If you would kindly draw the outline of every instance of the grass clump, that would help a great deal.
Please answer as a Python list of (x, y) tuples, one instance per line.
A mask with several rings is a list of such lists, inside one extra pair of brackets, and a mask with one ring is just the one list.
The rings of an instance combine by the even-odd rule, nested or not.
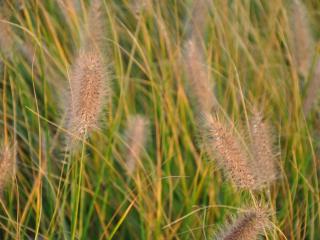
[[(47, 1), (26, 0), (22, 1), (7, 1), (5, 14), (0, 13), (0, 79), (0, 139), (2, 143), (0, 185), (3, 194), (0, 203), (0, 239), (210, 239), (214, 235), (218, 239), (317, 239), (320, 234), (319, 167), (318, 86), (319, 64), (316, 47), (320, 31), (316, 23), (319, 19), (320, 3), (310, 0), (300, 1), (155, 1), (101, 0)], [(229, 212), (247, 206), (233, 221), (229, 221)], [(227, 226), (220, 231), (216, 231), (217, 226)], [(65, 152), (65, 138), (69, 148)], [(199, 146), (197, 136), (203, 141)]]

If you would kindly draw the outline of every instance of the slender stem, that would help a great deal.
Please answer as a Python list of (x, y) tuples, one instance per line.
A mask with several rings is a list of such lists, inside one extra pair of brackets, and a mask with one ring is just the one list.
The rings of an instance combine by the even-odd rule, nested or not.
[[(74, 212), (73, 216), (72, 233), (72, 238), (70, 239), (75, 239), (76, 230), (78, 217), (79, 207), (80, 200), (81, 194), (82, 179), (83, 167), (83, 160), (85, 149), (85, 142), (84, 140), (86, 135), (85, 133), (83, 139), (82, 144), (82, 148), (80, 162), (80, 166), (78, 178), (78, 185), (76, 194), (76, 200)], [(76, 172), (78, 170), (77, 168)], [(77, 164), (78, 166), (78, 161)]]

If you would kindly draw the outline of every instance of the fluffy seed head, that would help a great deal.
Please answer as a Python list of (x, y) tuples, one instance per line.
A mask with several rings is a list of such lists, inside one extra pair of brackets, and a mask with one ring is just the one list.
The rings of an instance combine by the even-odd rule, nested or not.
[(84, 134), (97, 127), (99, 116), (102, 111), (105, 98), (110, 94), (110, 82), (107, 76), (107, 72), (105, 64), (101, 55), (98, 51), (93, 49), (90, 51), (81, 52), (77, 59), (72, 71), (70, 81), (70, 92), (69, 107), (68, 111), (69, 115), (67, 128), (71, 133), (78, 137), (83, 137)]
[(16, 167), (16, 162), (14, 150), (14, 147), (10, 147), (9, 145), (4, 144), (3, 143), (1, 147), (0, 160), (0, 167), (1, 171), (0, 178), (0, 192), (2, 192), (7, 184), (12, 180), (15, 175)]
[(107, 75), (107, 70), (106, 63), (103, 56), (104, 51), (101, 47), (102, 37), (103, 32), (101, 14), (102, 0), (93, 0), (90, 7), (88, 20), (83, 33), (83, 40), (80, 52), (73, 66), (70, 78), (70, 95), (67, 109), (68, 113), (68, 120), (67, 127), (69, 131), (74, 137), (81, 138), (93, 129), (97, 127), (98, 120), (103, 108), (105, 98), (111, 94), (110, 80)]
[(263, 209), (258, 208), (258, 209), (254, 208), (249, 210), (242, 214), (229, 226), (220, 233), (216, 239), (219, 240), (253, 240), (258, 238), (259, 234), (261, 234), (268, 226), (269, 221), (267, 212)]
[(76, 12), (79, 12), (81, 8), (80, 1), (78, 0), (67, 0), (69, 1), (61, 0), (57, 0), (57, 2), (64, 15), (66, 19), (69, 19), (70, 17), (70, 15), (74, 15), (78, 13)]
[(196, 104), (196, 106), (199, 110), (200, 114), (202, 112), (207, 113), (211, 112), (217, 105), (217, 101), (214, 95), (213, 90), (213, 85), (210, 80), (206, 67), (205, 68), (202, 52), (197, 43), (195, 39), (191, 39), (186, 43), (185, 50), (185, 66), (188, 76), (190, 90), (190, 94)]
[(191, 36), (199, 40), (201, 40), (203, 37), (205, 30), (206, 24), (206, 20), (208, 16), (209, 5), (209, 1), (207, 0), (194, 0), (193, 3), (191, 16), (190, 23), (190, 30)]
[(9, 23), (4, 21), (8, 21), (8, 20), (2, 12), (1, 10), (0, 12), (0, 52), (4, 54), (4, 56), (10, 58), (14, 49), (14, 34), (12, 29)]
[(252, 162), (252, 166), (256, 174), (256, 178), (262, 186), (271, 182), (276, 178), (278, 173), (273, 148), (272, 136), (270, 126), (264, 121), (261, 113), (254, 109), (253, 114), (250, 120), (251, 147), (253, 157)]
[(318, 98), (318, 96), (320, 88), (320, 61), (319, 59), (315, 68), (315, 71), (310, 81), (307, 86), (307, 87), (303, 101), (303, 111), (305, 115), (306, 116), (307, 116)]
[(132, 5), (132, 10), (137, 16), (141, 15), (144, 11), (149, 10), (153, 9), (152, 8), (152, 0), (133, 0)]
[(136, 168), (136, 166), (139, 161), (142, 151), (145, 146), (147, 138), (148, 126), (148, 121), (145, 117), (138, 115), (134, 116), (129, 117), (126, 133), (126, 147), (127, 145), (126, 164), (127, 170), (129, 175), (131, 175)]
[(93, 0), (91, 3), (90, 9), (89, 10), (87, 22), (85, 27), (83, 48), (88, 48), (90, 49), (94, 47), (99, 49), (102, 50), (104, 41), (104, 35), (105, 31), (103, 21), (102, 6), (103, 6), (102, 2), (104, 2), (101, 0)]
[(309, 25), (307, 17), (307, 11), (304, 5), (298, 0), (293, 0), (292, 5), (290, 18), (291, 28), (291, 42), (293, 53), (294, 59), (294, 63), (300, 73), (306, 76), (309, 70), (312, 57), (312, 52), (314, 45), (312, 35), (310, 31)]
[(242, 188), (251, 189), (255, 189), (259, 187), (256, 180), (251, 168), (249, 164), (249, 158), (247, 152), (237, 136), (233, 132), (232, 128), (228, 127), (217, 119), (208, 114), (204, 116), (204, 127), (202, 128), (203, 134), (202, 133), (204, 144), (205, 149), (211, 159), (216, 159), (219, 166), (223, 168), (226, 174), (234, 183), (237, 187)]

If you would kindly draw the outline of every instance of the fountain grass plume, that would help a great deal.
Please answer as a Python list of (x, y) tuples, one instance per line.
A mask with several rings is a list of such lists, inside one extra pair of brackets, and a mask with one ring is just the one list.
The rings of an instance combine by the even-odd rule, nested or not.
[(15, 47), (15, 38), (13, 30), (9, 22), (9, 17), (6, 15), (9, 15), (3, 11), (11, 11), (6, 7), (5, 6), (0, 9), (0, 53), (2, 53), (5, 57), (10, 59), (13, 55)]
[(192, 9), (190, 22), (188, 25), (189, 31), (192, 38), (196, 38), (198, 42), (199, 43), (200, 43), (203, 37), (205, 32), (207, 19), (209, 15), (209, 9), (210, 5), (208, 0), (194, 0), (192, 5)]
[(12, 180), (15, 175), (16, 171), (16, 164), (15, 149), (15, 145), (14, 143), (12, 147), (11, 145), (2, 143), (0, 149), (1, 149), (0, 158), (0, 167), (1, 171), (0, 178), (0, 192), (3, 192), (4, 189), (8, 183)]
[(256, 179), (259, 181), (261, 185), (265, 185), (270, 183), (276, 179), (278, 175), (278, 171), (276, 161), (276, 155), (274, 152), (272, 131), (270, 125), (265, 121), (264, 121), (262, 113), (255, 109), (254, 108), (252, 116), (250, 119), (250, 126), (251, 146), (252, 158), (253, 156), (252, 162), (252, 166), (256, 175)]
[(193, 38), (186, 42), (184, 53), (185, 68), (187, 73), (187, 77), (189, 85), (189, 90), (191, 97), (194, 102), (198, 113), (209, 113), (213, 111), (217, 106), (217, 102), (216, 98), (214, 94), (213, 84), (209, 76), (204, 60), (203, 53), (196, 40)]
[(238, 216), (231, 224), (225, 224), (225, 226), (220, 232), (214, 239), (219, 240), (251, 240), (258, 239), (258, 237), (265, 229), (269, 228), (269, 220), (268, 214), (266, 210), (261, 208), (253, 208), (247, 210), (243, 213)]
[(133, 173), (136, 168), (139, 161), (147, 140), (148, 130), (149, 121), (143, 116), (139, 115), (136, 115), (134, 116), (129, 117), (125, 136), (126, 138), (127, 153), (126, 156), (126, 166), (129, 176)]
[(303, 111), (306, 117), (308, 115), (314, 106), (318, 99), (318, 97), (320, 86), (320, 60), (318, 60), (313, 74), (310, 80), (307, 84), (303, 100)]
[(314, 44), (313, 37), (309, 25), (307, 10), (303, 3), (299, 0), (293, 0), (291, 6), (290, 19), (291, 33), (290, 37), (292, 47), (294, 64), (300, 74), (306, 77), (310, 69), (310, 65), (312, 60)]
[(108, 75), (107, 65), (104, 56), (104, 52), (101, 48), (102, 41), (100, 35), (101, 37), (103, 31), (101, 19), (101, 1), (93, 0), (89, 13), (88, 23), (84, 33), (85, 39), (78, 55), (72, 67), (69, 84), (70, 84), (70, 90), (66, 109), (68, 118), (67, 121), (67, 128), (70, 133), (71, 137), (77, 139), (82, 138), (98, 126), (99, 117), (102, 112), (106, 98), (111, 95), (111, 81)]
[(220, 167), (224, 170), (225, 173), (232, 181), (238, 188), (242, 188), (246, 189), (253, 190), (260, 188), (259, 182), (257, 181), (256, 176), (250, 164), (250, 158), (246, 148), (239, 138), (235, 133), (234, 128), (223, 123), (216, 117), (209, 114), (204, 114), (201, 127), (203, 144), (206, 151), (211, 159), (215, 159)]
[(104, 39), (104, 36), (106, 32), (104, 21), (103, 6), (103, 1), (101, 0), (93, 0), (91, 3), (90, 10), (89, 8), (88, 18), (85, 25), (85, 31), (82, 33), (84, 34), (82, 47), (84, 48), (88, 48), (90, 49), (94, 47), (100, 49), (100, 51), (105, 51), (104, 47), (105, 45), (106, 39)]
[(110, 93), (110, 89), (106, 66), (103, 60), (100, 52), (93, 50), (87, 51), (80, 52), (79, 56), (78, 56), (71, 74), (70, 83), (70, 102), (69, 100), (70, 107), (68, 110), (69, 115), (68, 122), (68, 128), (72, 134), (81, 138), (86, 133), (97, 127), (99, 116), (102, 111), (105, 99)]

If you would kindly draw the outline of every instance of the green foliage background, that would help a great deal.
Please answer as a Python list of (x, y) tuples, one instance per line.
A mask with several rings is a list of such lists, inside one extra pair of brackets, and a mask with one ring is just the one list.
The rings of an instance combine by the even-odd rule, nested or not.
[[(0, 212), (1, 239), (210, 239), (221, 225), (230, 220), (229, 215), (253, 203), (252, 193), (237, 190), (223, 176), (213, 161), (209, 160), (198, 145), (197, 139), (196, 112), (188, 99), (187, 77), (182, 63), (184, 42), (188, 37), (187, 23), (191, 16), (192, 2), (185, 0), (169, 0), (153, 1), (152, 7), (138, 8), (143, 3), (125, 0), (104, 0), (106, 27), (105, 40), (108, 45), (107, 57), (114, 90), (111, 104), (106, 105), (109, 114), (104, 113), (101, 120), (101, 128), (94, 132), (81, 149), (69, 153), (64, 150), (64, 105), (70, 67), (80, 45), (80, 32), (87, 15), (89, 2), (80, 0), (81, 4), (75, 9), (62, 8), (55, 0), (8, 1), (10, 7), (6, 11), (13, 33), (7, 37), (5, 49), (1, 55), (1, 101), (0, 114), (3, 137), (17, 142), (18, 172), (14, 183), (7, 188), (1, 201)], [(278, 153), (277, 158), (281, 167), (281, 177), (266, 191), (255, 196), (258, 201), (268, 204), (274, 212), (271, 218), (274, 224), (265, 239), (316, 239), (320, 236), (319, 152), (319, 107), (315, 106), (309, 116), (304, 116), (301, 107), (305, 87), (310, 77), (303, 79), (292, 65), (292, 54), (289, 42), (289, 17), (290, 1), (278, 0), (263, 1), (259, 0), (213, 0), (208, 9), (207, 24), (203, 44), (210, 75), (215, 84), (216, 94), (222, 110), (237, 126), (247, 121), (247, 113), (254, 105), (258, 105), (274, 128), (275, 148)], [(142, 164), (131, 179), (125, 172), (124, 132), (128, 116), (138, 113), (145, 115), (150, 121), (150, 131), (146, 148), (141, 160)], [(306, 0), (315, 41), (319, 39), (320, 2), (316, 0)], [(81, 185), (78, 190), (80, 161), (84, 164)], [(314, 57), (318, 58), (318, 50), (314, 48)]]

